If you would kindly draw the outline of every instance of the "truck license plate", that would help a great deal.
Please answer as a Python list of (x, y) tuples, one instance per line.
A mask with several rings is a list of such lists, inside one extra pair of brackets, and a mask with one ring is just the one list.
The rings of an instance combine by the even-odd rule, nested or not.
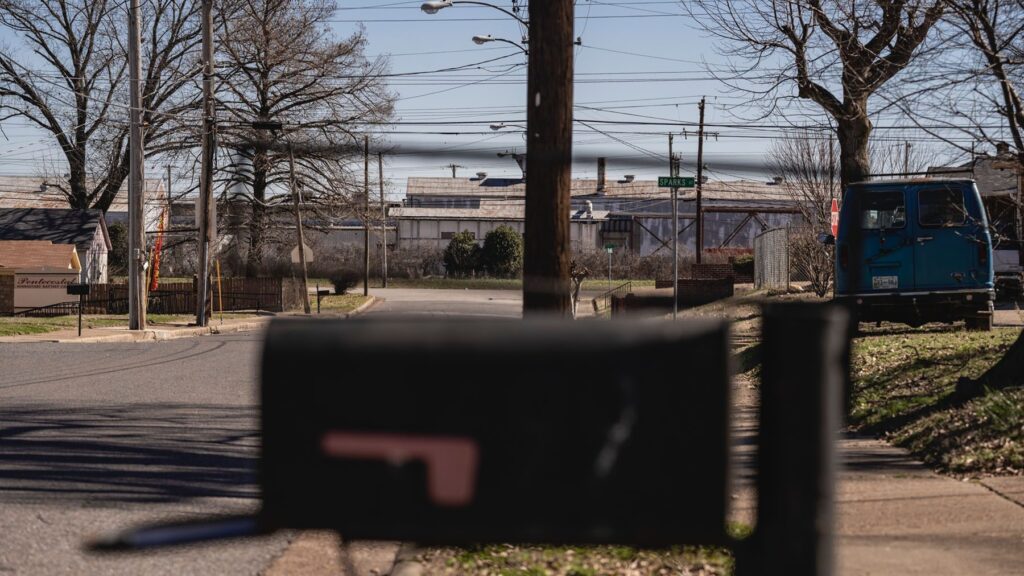
[(874, 276), (872, 279), (872, 289), (898, 289), (898, 276)]

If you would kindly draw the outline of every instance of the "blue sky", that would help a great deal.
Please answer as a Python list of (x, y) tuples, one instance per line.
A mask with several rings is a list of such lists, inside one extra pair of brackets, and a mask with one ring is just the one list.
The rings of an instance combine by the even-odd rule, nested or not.
[[(721, 70), (726, 61), (715, 52), (715, 41), (696, 27), (679, 0), (576, 0), (576, 32), (583, 44), (576, 48), (575, 116), (579, 120), (647, 122), (659, 125), (575, 124), (574, 151), (588, 160), (575, 164), (573, 177), (593, 177), (597, 171), (593, 156), (607, 155), (609, 178), (632, 174), (645, 179), (667, 174), (667, 132), (681, 133), (685, 124), (692, 135), (675, 139), (675, 150), (683, 155), (683, 174), (693, 174), (697, 144), (691, 130), (698, 117), (697, 101), (707, 96), (706, 120), (713, 136), (706, 141), (705, 152), (710, 178), (767, 177), (758, 167), (772, 138), (783, 134), (783, 130), (758, 127), (783, 124), (779, 117), (749, 122), (759, 112), (749, 95), (710, 78), (708, 67)], [(491, 176), (517, 177), (520, 173), (513, 160), (495, 156), (504, 150), (524, 152), (521, 127), (491, 132), (489, 123), (525, 121), (526, 58), (516, 47), (494, 42), (480, 46), (471, 41), (474, 35), (489, 35), (519, 41), (524, 31), (512, 18), (485, 6), (457, 5), (429, 16), (420, 10), (421, 0), (337, 0), (338, 10), (330, 23), (340, 37), (365, 27), (369, 56), (388, 55), (393, 74), (471, 66), (457, 71), (392, 78), (392, 90), (398, 95), (397, 119), (404, 123), (387, 131), (392, 144), (408, 144), (434, 151), (430, 156), (395, 155), (387, 159), (385, 174), (392, 197), (401, 197), (408, 176), (440, 176), (452, 174), (444, 165), (457, 162), (460, 177), (486, 171)], [(36, 175), (43, 166), (61, 164), (62, 157), (51, 136), (25, 126), (24, 121), (6, 121), (3, 126), (8, 140), (0, 142), (0, 173)], [(147, 176), (163, 175), (164, 165), (159, 158), (147, 162)], [(9, 47), (19, 44), (9, 31), (0, 31), (0, 42)], [(808, 116), (792, 118), (821, 121), (812, 104), (802, 107)], [(511, 10), (512, 0), (496, 0), (492, 3)], [(460, 151), (477, 151), (475, 156), (460, 155)], [(735, 166), (750, 165), (749, 171)]]
[[(495, 43), (478, 46), (471, 40), (474, 35), (489, 35), (519, 41), (522, 31), (513, 19), (485, 6), (458, 5), (428, 16), (419, 9), (421, 1), (349, 0), (340, 3), (334, 26), (341, 35), (364, 25), (372, 54), (391, 54), (392, 73), (450, 68), (506, 56), (481, 68), (421, 77), (416, 82), (397, 78), (392, 89), (399, 95), (397, 113), (402, 121), (481, 121), (478, 125), (402, 126), (399, 131), (465, 131), (471, 135), (395, 135), (392, 140), (438, 147), (438, 156), (394, 159), (388, 171), (393, 179), (414, 175), (440, 176), (452, 173), (442, 166), (454, 162), (463, 166), (460, 176), (484, 171), (493, 176), (518, 176), (519, 170), (511, 159), (459, 158), (453, 154), (462, 149), (490, 151), (525, 150), (519, 128), (509, 128), (507, 134), (490, 131), (488, 123), (524, 121), (525, 65), (510, 70), (509, 64), (525, 64), (525, 57), (513, 46)], [(704, 33), (692, 27), (680, 3), (668, 1), (578, 1), (576, 9), (576, 34), (583, 42), (575, 51), (577, 119), (697, 122), (700, 96), (707, 96), (706, 122), (736, 121), (725, 112), (726, 105), (742, 102), (746, 96), (708, 78), (704, 63), (721, 63)], [(573, 149), (584, 155), (608, 154), (609, 177), (630, 174), (648, 178), (667, 173), (648, 164), (637, 165), (637, 157), (667, 156), (667, 133), (672, 127), (593, 125), (607, 136), (577, 123)], [(768, 141), (721, 137), (709, 140), (705, 148), (707, 156), (726, 155), (756, 160)], [(696, 138), (676, 137), (675, 150), (684, 155), (684, 165), (693, 163), (696, 153)], [(574, 166), (574, 177), (593, 177), (597, 167), (590, 161)], [(511, 10), (510, 0), (492, 2)], [(616, 134), (616, 132), (643, 132), (651, 135)]]

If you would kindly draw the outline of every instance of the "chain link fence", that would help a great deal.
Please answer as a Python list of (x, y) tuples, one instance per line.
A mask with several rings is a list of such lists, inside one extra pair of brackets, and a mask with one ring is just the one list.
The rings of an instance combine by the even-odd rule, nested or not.
[(754, 238), (754, 281), (755, 289), (788, 289), (790, 281), (790, 255), (789, 236), (787, 228), (776, 228), (765, 231)]

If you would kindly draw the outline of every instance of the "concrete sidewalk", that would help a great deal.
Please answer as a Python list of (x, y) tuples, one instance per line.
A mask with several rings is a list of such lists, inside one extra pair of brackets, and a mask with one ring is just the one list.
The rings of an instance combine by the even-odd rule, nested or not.
[[(974, 481), (963, 481), (934, 473), (903, 450), (876, 439), (845, 435), (838, 444), (842, 464), (836, 491), (837, 522), (836, 531), (837, 572), (840, 576), (895, 575), (959, 576), (965, 574), (977, 576), (1024, 574), (1024, 477), (997, 477)], [(757, 394), (746, 378), (737, 378), (734, 391), (736, 413), (733, 426), (733, 463), (736, 469), (732, 520), (748, 523), (756, 522), (753, 468), (757, 422)]]
[(844, 464), (837, 489), (839, 575), (850, 576), (891, 574), (932, 576), (972, 574), (976, 576), (1024, 574), (1024, 477), (1000, 477), (976, 481), (962, 481), (933, 473), (902, 450), (875, 439), (845, 438), (839, 445)]

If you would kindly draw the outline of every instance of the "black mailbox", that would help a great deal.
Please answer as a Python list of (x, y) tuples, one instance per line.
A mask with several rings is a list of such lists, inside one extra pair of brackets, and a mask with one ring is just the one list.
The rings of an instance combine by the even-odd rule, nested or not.
[(417, 322), (378, 319), (312, 322), (282, 319), (271, 322), (265, 342), (262, 371), (263, 443), (260, 476), (263, 492), (263, 520), (275, 526), (336, 529), (347, 539), (394, 539), (433, 543), (506, 542), (559, 542), (661, 545), (723, 541), (728, 499), (729, 346), (726, 325), (718, 321), (685, 325), (548, 321), (500, 322), (447, 321)]
[(75, 284), (68, 284), (66, 288), (68, 295), (82, 296), (90, 294), (90, 284)]

